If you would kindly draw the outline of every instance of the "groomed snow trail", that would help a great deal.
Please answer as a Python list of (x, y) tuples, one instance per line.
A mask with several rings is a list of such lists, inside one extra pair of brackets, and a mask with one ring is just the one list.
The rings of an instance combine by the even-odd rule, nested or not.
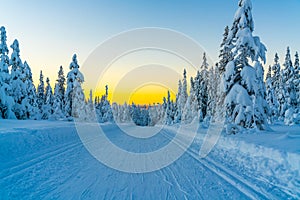
[[(73, 123), (62, 122), (58, 124), (54, 123), (46, 125), (6, 129), (0, 129), (0, 199), (264, 199), (274, 197), (258, 187), (229, 170), (223, 169), (221, 163), (215, 163), (211, 158), (200, 159), (197, 153), (199, 145), (195, 143), (176, 161), (167, 167), (154, 172), (138, 174), (126, 173), (107, 167), (91, 156), (82, 144), (77, 134), (76, 129)], [(171, 130), (164, 129), (154, 136), (147, 139), (138, 139), (127, 135), (114, 124), (108, 124), (102, 126), (108, 138), (116, 145), (126, 150), (137, 153), (154, 151), (166, 145), (172, 140), (175, 133)], [(171, 141), (177, 144), (181, 149), (181, 141)], [(145, 127), (146, 130), (152, 127)]]

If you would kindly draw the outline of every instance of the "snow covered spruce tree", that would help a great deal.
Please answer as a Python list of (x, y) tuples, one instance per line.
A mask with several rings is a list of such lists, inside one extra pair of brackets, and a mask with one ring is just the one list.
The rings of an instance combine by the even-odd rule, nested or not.
[(26, 86), (24, 82), (25, 78), (25, 73), (23, 64), (20, 58), (20, 55), (19, 44), (18, 40), (14, 40), (13, 45), (12, 43), (11, 47), (13, 50), (10, 61), (11, 69), (11, 75), (10, 84), (12, 88), (12, 97), (14, 98), (14, 102), (13, 111), (18, 119), (27, 119), (27, 115), (26, 104), (27, 102), (26, 97), (27, 99), (26, 90)]
[(25, 60), (24, 64), (25, 76), (24, 82), (26, 86), (27, 102), (26, 101), (27, 118), (30, 119), (39, 119), (39, 111), (37, 101), (37, 97), (35, 85), (34, 86), (33, 81), (31, 69), (27, 62)]
[(300, 71), (299, 56), (297, 51), (295, 55), (294, 70), (294, 83), (296, 91), (297, 107), (297, 112), (300, 113)]
[(217, 64), (215, 71), (217, 83), (217, 91), (216, 98), (217, 96), (216, 103), (216, 111), (214, 115), (214, 120), (218, 120), (222, 121), (225, 117), (225, 112), (224, 103), (226, 94), (223, 90), (222, 87), (224, 79), (220, 78), (224, 75), (226, 65), (231, 61), (233, 60), (232, 50), (233, 46), (229, 43), (228, 44), (229, 27), (227, 26), (226, 25), (225, 30), (223, 35), (223, 39), (220, 46), (219, 61)]
[(200, 71), (201, 77), (198, 77), (198, 79), (197, 83), (201, 83), (200, 84), (196, 86), (200, 87), (198, 88), (199, 92), (199, 112), (200, 110), (199, 117), (199, 121), (202, 122), (205, 118), (207, 114), (208, 104), (208, 67), (209, 65), (207, 61), (206, 54), (205, 52), (203, 55), (203, 61), (201, 67), (201, 73)]
[(53, 119), (53, 115), (52, 117), (54, 111), (53, 106), (54, 99), (53, 96), (52, 87), (51, 87), (49, 78), (47, 76), (46, 81), (46, 83), (47, 85), (45, 89), (45, 99), (44, 103), (42, 107), (43, 112), (42, 113), (42, 119)]
[(232, 55), (231, 48), (233, 47), (231, 46), (227, 43), (229, 31), (229, 27), (227, 26), (226, 25), (225, 30), (223, 35), (223, 39), (222, 42), (220, 46), (221, 50), (220, 48), (219, 60), (220, 59), (218, 67), (221, 74), (222, 73), (223, 73), (228, 62), (233, 60)]
[(8, 64), (9, 66), (9, 60), (8, 53), (9, 51), (6, 43), (7, 39), (6, 34), (5, 27), (2, 26), (0, 29), (1, 33), (0, 54), (0, 118), (9, 119), (16, 119), (16, 117), (13, 111), (14, 101), (13, 97), (11, 96), (12, 94), (12, 89), (10, 84), (11, 82), (11, 77), (9, 73)]
[(273, 89), (272, 81), (272, 77), (271, 72), (272, 74), (271, 66), (269, 66), (268, 71), (266, 77), (266, 100), (269, 106), (268, 120), (270, 124), (271, 123), (272, 123), (278, 119), (278, 111), (279, 103), (276, 97), (274, 87)]
[(72, 61), (69, 67), (71, 71), (67, 74), (67, 86), (65, 98), (65, 106), (66, 116), (71, 119), (73, 116), (73, 118), (77, 118), (84, 119), (85, 117), (85, 99), (83, 91), (81, 87), (82, 83), (84, 82), (84, 78), (83, 74), (79, 71), (79, 67), (76, 54), (74, 54), (72, 58)]
[(56, 81), (55, 87), (54, 90), (54, 111), (53, 116), (56, 120), (57, 119), (65, 118), (65, 107), (64, 109), (65, 101), (65, 96), (64, 98), (65, 92), (65, 78), (63, 68), (61, 65), (58, 74), (58, 78)]
[(217, 97), (217, 92), (218, 84), (217, 73), (215, 69), (219, 68), (216, 66), (211, 68), (210, 69), (208, 73), (208, 84), (207, 89), (208, 93), (207, 108), (207, 117), (210, 119), (214, 117), (216, 111)]
[(272, 86), (274, 90), (275, 97), (276, 99), (274, 100), (278, 102), (278, 103), (277, 112), (276, 110), (278, 120), (280, 120), (283, 118), (284, 114), (285, 106), (284, 107), (285, 102), (284, 97), (284, 91), (282, 79), (281, 68), (279, 61), (279, 58), (277, 53), (276, 52), (274, 59), (274, 63), (272, 67), (273, 76), (272, 77)]
[[(233, 56), (233, 60), (228, 62), (225, 68), (224, 79), (224, 87), (226, 95), (225, 99), (226, 113), (226, 129), (228, 133), (235, 133), (239, 131), (240, 127), (245, 128), (255, 128), (264, 129), (267, 121), (267, 116), (268, 108), (265, 99), (265, 89), (263, 85), (263, 71), (261, 63), (260, 65), (260, 60), (265, 62), (265, 56), (266, 48), (260, 41), (259, 37), (252, 35), (254, 29), (254, 25), (251, 12), (252, 8), (252, 4), (250, 0), (239, 0), (239, 7), (235, 15), (233, 24), (228, 36), (226, 44), (227, 45), (231, 46), (231, 51)], [(250, 66), (249, 59), (254, 63), (254, 67)]]
[(182, 82), (180, 79), (179, 81), (178, 92), (176, 98), (176, 104), (175, 121), (173, 122), (177, 123), (180, 123), (182, 118), (182, 113), (184, 112), (184, 108), (188, 97), (187, 90), (187, 84), (186, 69), (184, 69)]
[(44, 77), (41, 69), (40, 73), (39, 82), (37, 90), (37, 104), (40, 111), (41, 116), (39, 117), (42, 118), (43, 108), (44, 103), (45, 99), (45, 92)]
[(285, 93), (284, 95), (286, 106), (284, 106), (284, 110), (283, 110), (282, 114), (284, 114), (284, 120), (285, 124), (289, 125), (294, 123), (294, 115), (296, 111), (297, 102), (296, 95), (296, 90), (295, 86), (296, 80), (294, 79), (295, 77), (295, 72), (291, 59), (290, 50), (288, 46), (284, 64), (284, 68), (285, 67), (282, 72), (282, 77), (284, 85), (284, 89)]
[(106, 84), (105, 89), (105, 94), (103, 95), (102, 96), (100, 100), (95, 107), (96, 107), (96, 111), (97, 117), (99, 122), (110, 122), (114, 121), (114, 119), (112, 109), (110, 103), (108, 99), (108, 87)]
[(195, 93), (195, 83), (193, 77), (191, 77), (190, 82), (191, 85), (190, 90), (190, 94), (187, 99), (187, 102), (186, 102), (182, 117), (182, 123), (183, 123), (187, 124), (192, 122), (195, 118), (198, 118), (199, 111), (198, 108), (198, 102), (197, 97)]
[(170, 95), (170, 91), (168, 91), (167, 96), (167, 98), (164, 97), (163, 102), (164, 100), (164, 104), (163, 104), (165, 111), (165, 124), (170, 125), (172, 125), (174, 123), (175, 115), (175, 107), (173, 101), (171, 99)]

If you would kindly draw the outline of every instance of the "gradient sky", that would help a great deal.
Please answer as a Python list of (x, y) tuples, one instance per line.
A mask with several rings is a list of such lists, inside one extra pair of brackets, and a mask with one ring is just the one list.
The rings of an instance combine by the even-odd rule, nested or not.
[[(35, 83), (37, 83), (39, 70), (43, 70), (45, 76), (49, 76), (53, 84), (59, 67), (63, 65), (66, 74), (73, 54), (77, 52), (79, 63), (83, 63), (88, 56), (99, 44), (112, 36), (129, 29), (145, 27), (159, 27), (173, 29), (189, 36), (202, 45), (211, 59), (216, 62), (225, 25), (231, 26), (236, 9), (238, 1), (216, 0), (212, 1), (202, 0), (150, 0), (146, 1), (136, 0), (84, 1), (80, 0), (64, 1), (59, 0), (45, 1), (34, 0), (20, 1), (10, 0), (1, 2), (1, 12), (0, 24), (6, 27), (8, 39), (8, 45), (12, 43), (13, 39), (17, 38), (20, 43), (21, 57), (23, 61), (27, 60), (32, 69)], [(272, 63), (275, 52), (278, 52), (282, 61), (285, 55), (286, 47), (290, 46), (293, 55), (300, 50), (300, 0), (279, 1), (269, 0), (252, 0), (253, 6), (253, 14), (255, 25), (255, 30), (254, 34), (259, 36), (268, 49), (266, 66)], [(177, 80), (173, 80), (176, 85)]]

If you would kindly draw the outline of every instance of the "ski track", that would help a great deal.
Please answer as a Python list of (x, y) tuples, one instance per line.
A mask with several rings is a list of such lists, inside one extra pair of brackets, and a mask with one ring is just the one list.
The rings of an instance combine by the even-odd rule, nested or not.
[[(240, 178), (211, 160), (201, 160), (198, 156), (191, 148), (172, 164), (160, 170), (154, 172), (142, 174), (136, 174), (124, 173), (107, 167), (99, 162), (90, 155), (81, 143), (76, 141), (53, 150), (53, 147), (49, 147), (49, 152), (26, 161), (13, 167), (1, 171), (0, 176), (0, 199), (107, 199), (225, 199), (262, 199), (268, 196), (253, 186), (243, 182)], [(129, 145), (131, 150), (137, 147), (139, 152), (152, 151), (154, 147), (160, 147), (162, 142), (171, 141), (172, 133), (162, 129), (160, 137), (150, 144), (139, 143), (136, 145)], [(118, 129), (112, 128), (107, 130), (114, 138), (116, 142), (124, 142), (124, 138)], [(174, 141), (180, 149), (181, 146), (180, 141)]]
[[(224, 170), (223, 168), (218, 165), (212, 163), (209, 163), (207, 158), (203, 159), (202, 160), (196, 152), (189, 149), (188, 148), (187, 152), (190, 156), (209, 170), (211, 171), (226, 181), (230, 184), (235, 188), (239, 190), (251, 199), (259, 199), (263, 197), (266, 199), (270, 198), (268, 196), (270, 195), (260, 192), (256, 187), (251, 185), (244, 182), (242, 177), (238, 177), (233, 175), (233, 173), (228, 170)], [(178, 141), (173, 140), (179, 147), (184, 148), (180, 141), (176, 140)], [(168, 138), (169, 137), (165, 135), (165, 137), (167, 137)]]

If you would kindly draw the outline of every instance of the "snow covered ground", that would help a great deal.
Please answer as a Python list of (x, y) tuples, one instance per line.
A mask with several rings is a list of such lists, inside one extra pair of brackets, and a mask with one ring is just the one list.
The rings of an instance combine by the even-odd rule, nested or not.
[[(264, 132), (244, 133), (236, 135), (222, 135), (217, 144), (206, 158), (200, 158), (199, 151), (206, 135), (207, 128), (200, 128), (194, 141), (190, 147), (180, 158), (170, 165), (160, 170), (147, 173), (127, 173), (112, 169), (101, 163), (90, 155), (80, 140), (73, 122), (28, 121), (0, 120), (0, 199), (300, 199), (300, 126), (293, 126), (289, 127), (278, 124), (271, 127), (273, 131)], [(138, 153), (143, 152), (151, 152), (161, 148), (171, 142), (182, 148), (185, 140), (192, 135), (188, 127), (183, 129), (178, 138), (174, 141), (174, 134), (176, 134), (176, 127), (165, 127), (156, 134), (148, 138), (135, 138), (126, 134), (122, 130), (129, 132), (138, 128), (126, 125), (120, 129), (116, 124), (105, 124), (101, 126), (110, 140), (118, 146), (129, 151)], [(149, 133), (153, 130), (157, 131), (159, 127), (143, 127), (141, 133)]]

